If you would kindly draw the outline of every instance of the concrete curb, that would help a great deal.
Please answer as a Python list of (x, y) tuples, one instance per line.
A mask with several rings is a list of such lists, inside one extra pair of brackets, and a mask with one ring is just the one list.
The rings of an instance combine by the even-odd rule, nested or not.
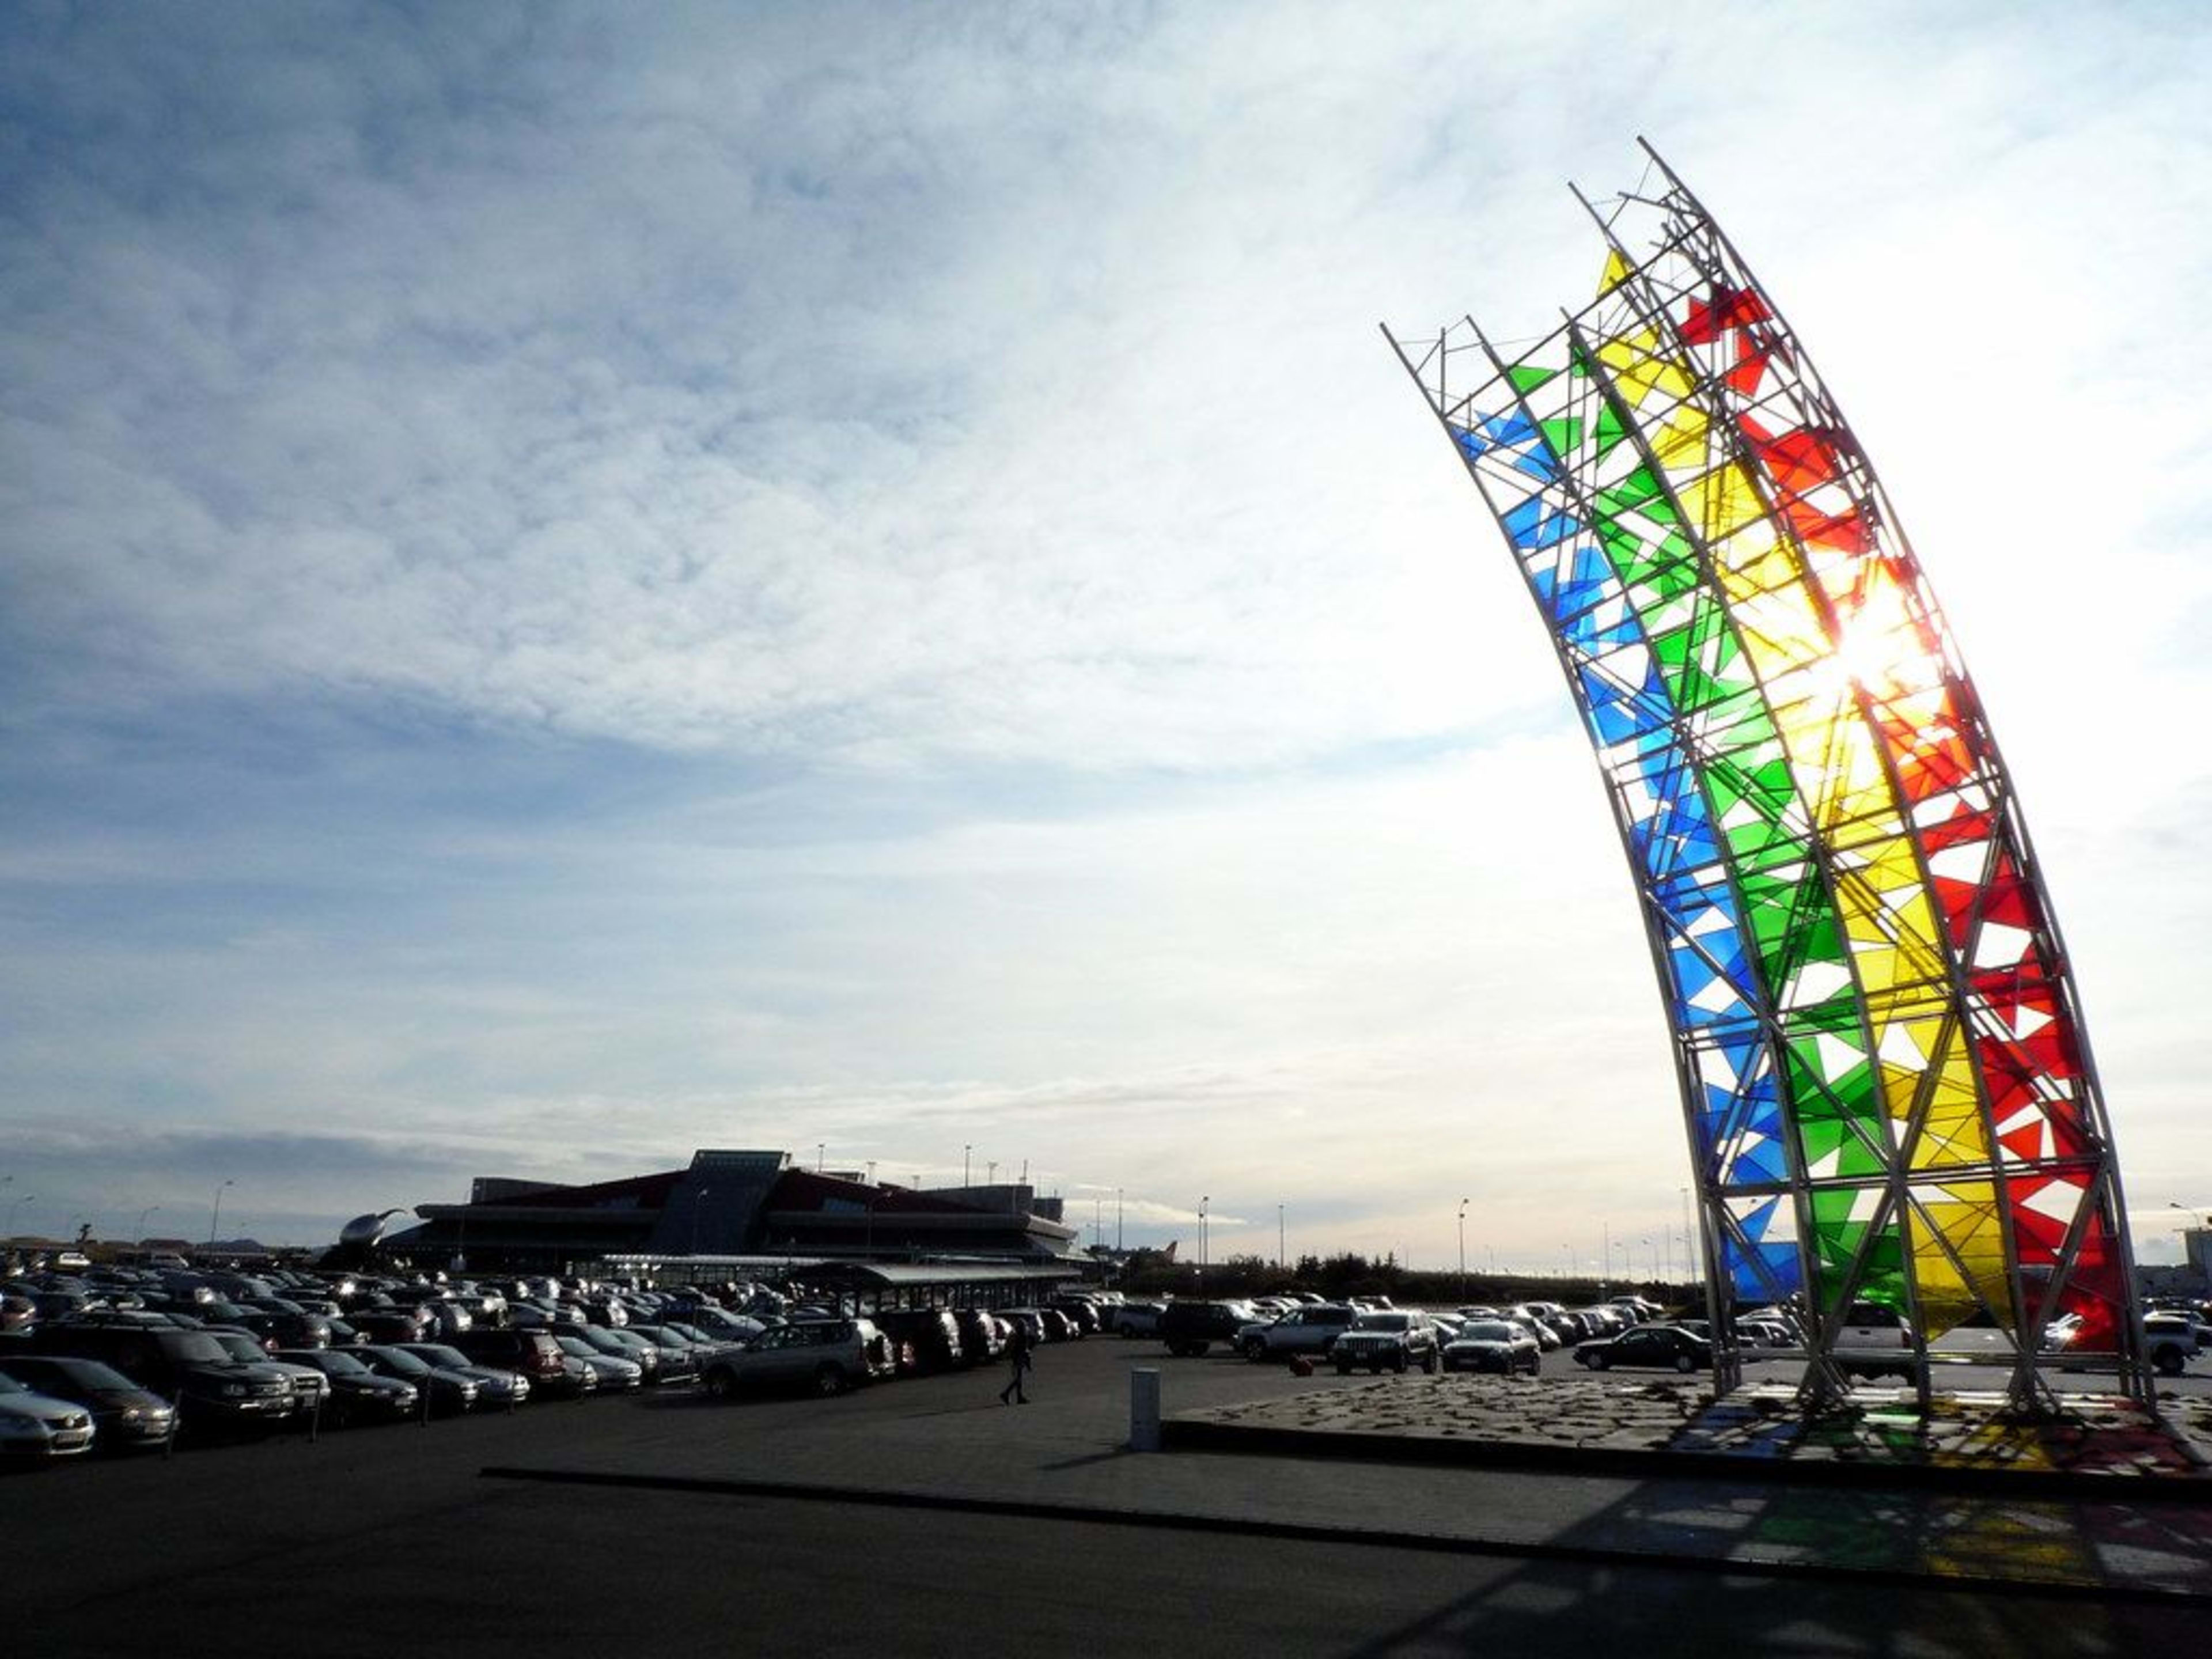
[(2131, 1583), (1845, 1566), (1751, 1556), (1718, 1556), (1322, 1525), (1222, 1516), (800, 1483), (486, 1465), (479, 1478), (527, 1483), (842, 1504), (1170, 1530), (1501, 1559), (1696, 1571), (1719, 1577), (1749, 1577), (1946, 1590), (2069, 1601), (2136, 1601), (2163, 1606), (2212, 1606), (2212, 1592)]
[(1456, 1436), (1404, 1436), (1314, 1429), (1286, 1429), (1171, 1418), (1162, 1425), (1164, 1449), (1479, 1468), (1642, 1480), (1677, 1479), (1875, 1490), (1925, 1492), (2023, 1500), (2212, 1505), (2212, 1479), (2200, 1474), (2102, 1474), (2045, 1469), (1965, 1467), (1873, 1460), (1761, 1458), (1709, 1452), (1559, 1445)]

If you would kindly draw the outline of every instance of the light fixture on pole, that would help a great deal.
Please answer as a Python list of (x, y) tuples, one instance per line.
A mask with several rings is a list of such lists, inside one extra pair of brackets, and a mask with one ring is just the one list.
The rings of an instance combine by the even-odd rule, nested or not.
[(698, 1256), (702, 1212), (704, 1200), (711, 1191), (710, 1188), (702, 1186), (695, 1194), (690, 1255), (695, 1257)]
[(151, 1213), (157, 1212), (161, 1207), (159, 1204), (147, 1206), (142, 1209), (137, 1220), (135, 1242), (143, 1243), (147, 1218)]
[(36, 1200), (36, 1195), (26, 1194), (18, 1195), (11, 1203), (9, 1215), (8, 1231), (11, 1240), (15, 1235), (16, 1215), (22, 1206)]
[(1279, 1271), (1285, 1270), (1286, 1264), (1286, 1253), (1285, 1243), (1285, 1205), (1278, 1203), (1279, 1241), (1278, 1255), (1276, 1265)]
[(1208, 1209), (1211, 1196), (1202, 1195), (1200, 1202), (1199, 1213), (1200, 1254), (1200, 1274), (1201, 1285), (1209, 1263), (1208, 1249)]
[(971, 1162), (972, 1145), (963, 1143), (963, 1191), (971, 1184)]
[(225, 1179), (220, 1183), (214, 1194), (208, 1243), (211, 1248), (216, 1242), (219, 1225), (220, 1212), (223, 1190), (234, 1184), (234, 1180)]

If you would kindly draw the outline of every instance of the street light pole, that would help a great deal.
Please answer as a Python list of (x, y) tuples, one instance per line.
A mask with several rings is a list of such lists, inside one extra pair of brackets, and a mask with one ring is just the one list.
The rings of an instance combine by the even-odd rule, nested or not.
[(1201, 1291), (1209, 1261), (1208, 1250), (1208, 1209), (1210, 1196), (1202, 1194), (1199, 1212), (1200, 1253), (1200, 1278)]
[(1469, 1200), (1463, 1196), (1459, 1204), (1457, 1218), (1460, 1290), (1460, 1300), (1463, 1305), (1468, 1299), (1468, 1273), (1466, 1257), (1465, 1224)]
[(1117, 1224), (1116, 1253), (1122, 1253), (1124, 1247), (1123, 1231), (1124, 1212), (1124, 1189), (1117, 1186)]
[(963, 1192), (971, 1183), (971, 1163), (972, 1144), (963, 1144)]
[(1277, 1267), (1279, 1273), (1286, 1267), (1286, 1256), (1285, 1224), (1285, 1205), (1278, 1203), (1279, 1240)]
[(137, 1224), (135, 1243), (143, 1243), (146, 1220), (150, 1214), (159, 1211), (162, 1207), (157, 1204), (146, 1206), (140, 1212)]
[(235, 1183), (231, 1179), (224, 1179), (215, 1190), (208, 1243), (211, 1247), (215, 1244), (219, 1227), (220, 1212), (223, 1190)]
[(8, 1231), (11, 1239), (15, 1237), (16, 1215), (26, 1204), (36, 1201), (36, 1194), (20, 1194), (11, 1202), (9, 1217)]
[(707, 1187), (701, 1187), (695, 1194), (694, 1210), (690, 1255), (696, 1258), (699, 1254), (699, 1239), (701, 1225), (701, 1216), (704, 1200), (712, 1189)]

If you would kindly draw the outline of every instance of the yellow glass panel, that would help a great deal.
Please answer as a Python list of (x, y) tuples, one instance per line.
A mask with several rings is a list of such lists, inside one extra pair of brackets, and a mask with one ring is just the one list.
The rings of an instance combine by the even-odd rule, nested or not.
[(1700, 470), (1707, 465), (1710, 422), (1704, 412), (1693, 405), (1684, 404), (1668, 417), (1650, 440), (1651, 455), (1671, 475)]
[(1600, 295), (1611, 292), (1629, 276), (1632, 268), (1626, 256), (1616, 250), (1608, 255), (1597, 291)]
[(1966, 1182), (1922, 1191), (1920, 1210), (1959, 1259), (1956, 1266), (1922, 1224), (1921, 1215), (1907, 1216), (1923, 1322), (1931, 1338), (1979, 1309), (1973, 1292), (1979, 1291), (2001, 1323), (2010, 1328), (2010, 1310), (2002, 1230), (1993, 1182)]
[(1709, 542), (1717, 542), (1765, 516), (1765, 507), (1747, 471), (1740, 465), (1731, 460), (1685, 483), (1679, 491), (1686, 511), (1697, 530)]

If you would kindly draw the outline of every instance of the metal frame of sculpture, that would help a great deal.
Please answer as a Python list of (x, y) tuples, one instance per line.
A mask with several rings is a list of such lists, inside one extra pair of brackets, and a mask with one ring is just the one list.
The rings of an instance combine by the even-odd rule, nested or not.
[(1702, 206), (1649, 146), (1644, 182), (1601, 207), (1582, 197), (1608, 249), (1598, 295), (1534, 347), (1503, 354), (1470, 318), (1421, 341), (1389, 336), (1498, 521), (1547, 627), (1596, 753), (1632, 870), (1669, 1020), (1700, 1207), (1718, 1383), (1739, 1379), (1731, 1318), (1739, 1304), (1794, 1302), (1808, 1332), (1808, 1398), (1829, 1399), (1847, 1388), (1855, 1358), (1841, 1343), (1855, 1306), (1877, 1303), (1901, 1316), (1926, 1407), (1930, 1340), (1962, 1325), (1987, 1325), (2007, 1338), (2012, 1403), (2027, 1410), (2056, 1403), (2045, 1370), (2059, 1340), (2069, 1362), (2108, 1365), (2138, 1401), (2151, 1396), (2112, 1138), (2065, 955), (2011, 786), (1972, 684), (1875, 471), (1782, 315)]

